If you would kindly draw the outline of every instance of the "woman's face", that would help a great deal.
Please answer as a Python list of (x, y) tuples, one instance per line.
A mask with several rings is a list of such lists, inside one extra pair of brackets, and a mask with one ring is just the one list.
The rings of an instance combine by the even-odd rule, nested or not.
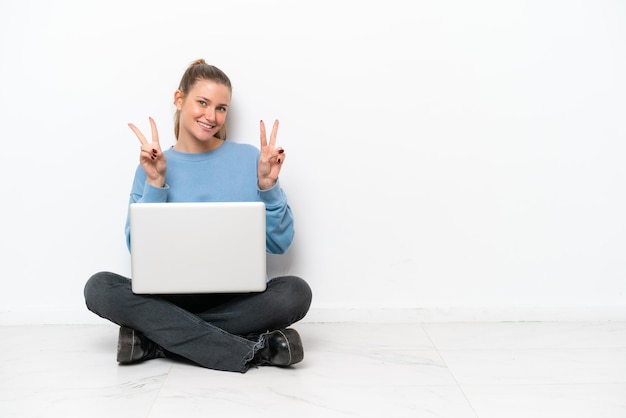
[(231, 92), (227, 86), (211, 81), (202, 79), (197, 81), (193, 87), (185, 97), (181, 92), (176, 90), (175, 97), (175, 104), (180, 113), (180, 128), (178, 141), (189, 142), (197, 142), (209, 144), (225, 123), (228, 107), (230, 102)]

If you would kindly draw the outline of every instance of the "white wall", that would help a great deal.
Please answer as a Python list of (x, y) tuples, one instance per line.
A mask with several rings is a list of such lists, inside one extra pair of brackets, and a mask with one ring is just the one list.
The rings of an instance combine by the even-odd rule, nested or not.
[(230, 139), (257, 144), (259, 119), (281, 119), (279, 141), (288, 155), (281, 179), (297, 218), (297, 238), (288, 256), (270, 258), (271, 272), (302, 275), (314, 287), (313, 317), (329, 310), (381, 312), (407, 308), (435, 320), (439, 317), (533, 319), (536, 312), (626, 318), (626, 195), (626, 124), (626, 6), (619, 0), (462, 1), (264, 1), (155, 1), (3, 0), (0, 4), (0, 108), (2, 203), (0, 246), (0, 321), (87, 321), (94, 317), (84, 306), (82, 286), (90, 275), (98, 270), (129, 271), (123, 231), (128, 194), (138, 157), (138, 142), (126, 124), (132, 122), (147, 130), (147, 116), (156, 118), (164, 145), (172, 145), (173, 92), (188, 62), (201, 57), (225, 70), (234, 83)]

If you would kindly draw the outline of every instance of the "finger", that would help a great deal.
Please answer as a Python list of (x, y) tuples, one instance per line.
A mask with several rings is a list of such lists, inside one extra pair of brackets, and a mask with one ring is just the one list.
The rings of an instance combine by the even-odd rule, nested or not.
[(280, 159), (282, 159), (285, 154), (284, 148), (280, 147), (266, 154), (265, 160), (268, 161), (272, 162), (272, 163)]
[(143, 145), (147, 145), (149, 143), (148, 142), (145, 137), (137, 127), (131, 123), (128, 124), (128, 125), (135, 134), (139, 140)]
[(157, 148), (160, 148), (158, 133), (155, 121), (150, 117), (149, 119), (151, 127), (152, 137), (152, 141), (153, 145)]
[(260, 142), (261, 148), (267, 146), (267, 140), (265, 126), (264, 122), (261, 119), (260, 124)]
[(142, 156), (152, 159), (156, 159), (159, 155), (159, 154), (158, 150), (151, 145), (148, 144), (141, 147), (141, 151), (140, 151)]
[(279, 121), (277, 120), (275, 120), (273, 126), (270, 138), (270, 147), (274, 147), (276, 142), (278, 126), (279, 126)]

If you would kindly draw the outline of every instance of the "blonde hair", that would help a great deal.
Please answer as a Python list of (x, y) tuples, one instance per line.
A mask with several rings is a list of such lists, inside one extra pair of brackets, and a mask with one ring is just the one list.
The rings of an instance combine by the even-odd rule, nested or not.
[[(232, 94), (232, 88), (230, 80), (226, 74), (218, 68), (212, 65), (207, 64), (204, 59), (197, 59), (189, 65), (182, 77), (178, 89), (185, 98), (189, 92), (199, 80), (208, 80), (226, 86)], [(180, 126), (180, 110), (176, 110), (174, 117), (174, 130), (176, 139), (178, 140)], [(226, 123), (215, 136), (225, 141), (227, 130)]]

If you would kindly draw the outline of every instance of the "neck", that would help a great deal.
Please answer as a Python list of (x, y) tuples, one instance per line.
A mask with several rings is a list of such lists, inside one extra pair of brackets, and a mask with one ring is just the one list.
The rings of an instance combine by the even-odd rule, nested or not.
[(199, 141), (195, 139), (181, 137), (177, 141), (173, 148), (178, 151), (188, 153), (202, 153), (212, 151), (218, 148), (222, 145), (224, 141), (216, 137), (212, 137), (207, 141)]

